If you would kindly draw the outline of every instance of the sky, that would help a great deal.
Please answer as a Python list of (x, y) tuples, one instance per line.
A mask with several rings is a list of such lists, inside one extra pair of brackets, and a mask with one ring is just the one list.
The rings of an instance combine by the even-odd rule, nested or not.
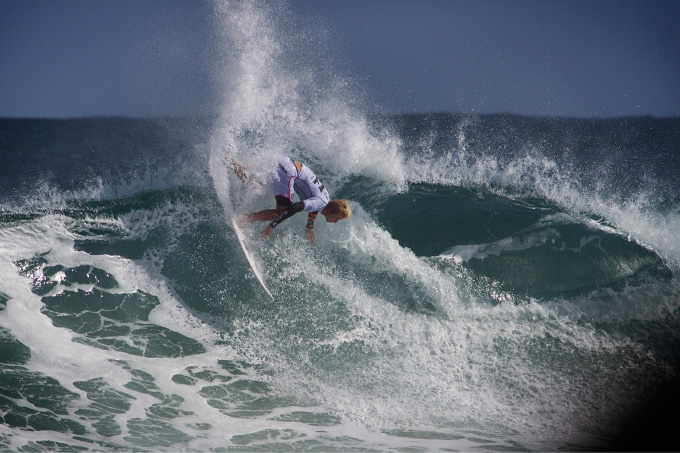
[[(527, 115), (577, 117), (608, 117), (649, 115), (661, 117), (680, 116), (680, 0), (289, 0), (289, 9), (297, 18), (324, 32), (332, 46), (324, 50), (342, 74), (356, 80), (371, 109), (385, 113), (511, 113)], [(48, 117), (188, 115), (216, 113), (215, 55), (217, 51), (211, 0), (0, 0), (0, 117)]]

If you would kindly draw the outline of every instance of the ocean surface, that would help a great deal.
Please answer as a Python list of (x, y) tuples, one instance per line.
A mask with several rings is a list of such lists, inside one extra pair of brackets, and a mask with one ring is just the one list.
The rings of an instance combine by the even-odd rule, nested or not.
[[(680, 360), (680, 118), (579, 119), (460, 114), (368, 115), (353, 84), (316, 61), (314, 52), (305, 52), (307, 39), (290, 39), (293, 26), (280, 18), (281, 11), (252, 2), (217, 5), (216, 26), (224, 30), (225, 107), (218, 116), (195, 118), (0, 119), (0, 449), (18, 451), (492, 451), (650, 449), (672, 442), (676, 426)], [(261, 223), (248, 226), (246, 239), (275, 301), (266, 296), (251, 272), (226, 217), (225, 204), (233, 204), (237, 215), (274, 207), (270, 182), (278, 155), (288, 155), (312, 167), (334, 198), (347, 198), (353, 212), (351, 219), (328, 225), (320, 215), (315, 228), (316, 247), (305, 237), (305, 215), (296, 215), (277, 227), (268, 241), (260, 241)], [(244, 184), (225, 167), (225, 155), (248, 168), (249, 180)]]

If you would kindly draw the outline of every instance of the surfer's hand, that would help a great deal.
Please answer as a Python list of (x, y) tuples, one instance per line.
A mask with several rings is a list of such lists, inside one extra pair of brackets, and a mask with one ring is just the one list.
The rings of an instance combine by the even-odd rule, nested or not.
[(273, 229), (274, 228), (270, 225), (268, 225), (266, 229), (261, 232), (262, 238), (263, 242), (264, 241), (268, 240), (269, 237)]
[(312, 229), (307, 229), (306, 232), (308, 239), (315, 245), (316, 245), (315, 243), (313, 231)]

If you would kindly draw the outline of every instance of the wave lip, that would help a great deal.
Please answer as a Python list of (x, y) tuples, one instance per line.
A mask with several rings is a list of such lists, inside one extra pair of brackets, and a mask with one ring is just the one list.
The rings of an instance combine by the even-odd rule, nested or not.
[[(0, 223), (0, 417), (6, 429), (0, 441), (7, 449), (338, 449), (538, 449), (598, 448), (616, 436), (622, 417), (649, 397), (656, 383), (672, 382), (680, 363), (678, 341), (678, 232), (677, 119), (574, 120), (496, 115), (441, 115), (370, 117), (353, 81), (324, 61), (322, 33), (292, 16), (284, 3), (245, 1), (216, 2), (215, 23), (224, 47), (215, 62), (223, 106), (217, 118), (156, 120), (89, 120), (0, 123), (11, 137), (12, 166), (21, 180), (18, 190), (2, 184)], [(221, 200), (232, 196), (239, 214), (272, 206), (269, 186), (228, 184), (222, 161), (226, 153), (266, 182), (272, 157), (287, 153), (313, 167), (334, 197), (349, 198), (354, 214), (349, 222), (315, 225), (316, 248), (305, 240), (303, 219), (293, 218), (278, 227), (276, 238), (261, 243), (254, 225), (248, 231), (253, 252), (277, 295), (276, 304), (261, 296), (224, 216)], [(33, 168), (30, 156), (46, 157)]]

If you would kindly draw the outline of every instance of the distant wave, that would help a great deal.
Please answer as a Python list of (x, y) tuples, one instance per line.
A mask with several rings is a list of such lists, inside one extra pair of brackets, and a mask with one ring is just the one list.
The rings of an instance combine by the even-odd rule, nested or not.
[[(597, 120), (441, 114), (384, 117), (366, 115), (360, 90), (323, 58), (323, 32), (294, 21), (283, 3), (243, 1), (217, 3), (215, 21), (224, 54), (214, 56), (217, 75), (223, 74), (223, 108), (216, 118), (44, 120), (0, 120), (0, 151), (4, 159), (0, 191), (0, 445), (9, 450), (405, 450), (593, 449), (618, 447), (641, 427), (657, 427), (639, 438), (654, 446), (668, 435), (654, 403), (675, 400), (672, 390), (680, 363), (679, 331), (680, 199), (678, 173), (680, 120), (644, 118)], [(332, 196), (349, 199), (353, 218), (334, 224), (316, 221), (316, 247), (307, 241), (303, 216), (295, 216), (278, 226), (267, 243), (259, 239), (260, 224), (247, 227), (247, 240), (276, 301), (262, 293), (225, 219), (222, 201), (228, 196), (239, 214), (274, 207), (269, 181), (275, 156), (290, 155), (313, 168)], [(232, 179), (223, 163), (225, 154), (247, 166), (252, 183)]]

